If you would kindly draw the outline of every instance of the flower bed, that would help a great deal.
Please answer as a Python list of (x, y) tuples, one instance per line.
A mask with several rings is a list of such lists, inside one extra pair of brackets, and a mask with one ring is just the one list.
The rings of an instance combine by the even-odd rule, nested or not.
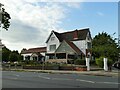
[(75, 70), (78, 71), (87, 71), (87, 66), (83, 65), (77, 65), (76, 67), (75, 65)]

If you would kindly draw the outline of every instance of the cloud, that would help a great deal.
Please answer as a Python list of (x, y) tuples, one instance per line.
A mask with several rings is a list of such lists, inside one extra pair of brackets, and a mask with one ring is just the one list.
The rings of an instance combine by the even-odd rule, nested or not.
[(3, 41), (2, 41), (8, 48), (12, 49), (16, 49), (20, 51), (23, 47), (24, 48), (28, 47), (26, 48), (41, 46), (45, 46), (45, 42), (47, 38), (51, 31), (52, 30), (64, 31), (63, 28), (59, 27), (59, 26), (65, 18), (66, 18), (69, 11), (67, 7), (66, 9), (65, 6), (75, 8), (79, 8), (79, 5), (81, 4), (75, 3), (52, 3), (44, 2), (46, 3), (40, 2), (38, 1), (40, 0), (2, 0), (1, 3), (3, 3), (6, 10), (11, 16), (11, 25), (9, 31), (4, 31), (3, 29), (2, 33), (3, 37), (2, 38)]
[(101, 12), (97, 12), (97, 15), (102, 16), (104, 16), (104, 13)]
[(81, 4), (80, 2), (67, 2), (66, 6), (67, 5), (69, 7), (76, 8), (80, 8)]

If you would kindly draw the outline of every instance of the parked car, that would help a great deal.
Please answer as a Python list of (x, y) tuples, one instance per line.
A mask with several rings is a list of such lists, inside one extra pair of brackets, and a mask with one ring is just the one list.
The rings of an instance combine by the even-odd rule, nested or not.
[(116, 62), (112, 65), (114, 68), (120, 69), (120, 61), (118, 61)]

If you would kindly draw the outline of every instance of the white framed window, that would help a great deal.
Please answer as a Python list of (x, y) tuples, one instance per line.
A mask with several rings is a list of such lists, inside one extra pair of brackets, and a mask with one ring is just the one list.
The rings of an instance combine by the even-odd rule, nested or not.
[(51, 41), (54, 41), (55, 39), (55, 37), (51, 37)]
[(56, 50), (56, 44), (52, 45), (50, 45), (49, 50), (52, 51)]
[(87, 42), (87, 48), (92, 48), (91, 42)]

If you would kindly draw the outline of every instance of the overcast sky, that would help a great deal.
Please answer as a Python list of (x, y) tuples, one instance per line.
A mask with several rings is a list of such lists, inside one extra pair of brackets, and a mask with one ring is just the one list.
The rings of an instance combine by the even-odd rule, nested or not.
[[(11, 20), (11, 25), (9, 29), (9, 31), (2, 30), (2, 36), (0, 36), (1, 39), (2, 37), (2, 42), (8, 48), (12, 50), (19, 50), (19, 52), (24, 48), (32, 48), (37, 47), (46, 46), (45, 42), (47, 39), (51, 31), (54, 30), (60, 32), (68, 31), (78, 29), (84, 28), (88, 28), (89, 26), (92, 36), (93, 37), (99, 33), (100, 32), (106, 32), (111, 35), (115, 32), (117, 33), (112, 37), (117, 37), (118, 35), (118, 3), (116, 2), (90, 2), (39, 2), (42, 0), (0, 0), (0, 3), (4, 4), (4, 7), (6, 10), (10, 15), (12, 19)], [(85, 0), (81, 0), (83, 1)]]

